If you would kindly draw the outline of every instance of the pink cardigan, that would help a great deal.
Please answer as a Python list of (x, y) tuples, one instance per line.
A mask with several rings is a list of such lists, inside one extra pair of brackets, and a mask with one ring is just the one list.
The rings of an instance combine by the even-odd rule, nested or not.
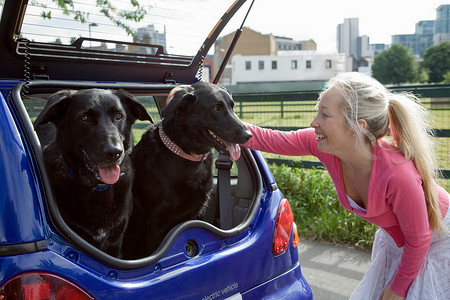
[[(406, 297), (409, 286), (419, 273), (432, 240), (432, 233), (429, 226), (427, 212), (421, 179), (412, 161), (404, 162), (403, 155), (381, 140), (378, 141), (372, 152), (374, 158), (369, 186), (367, 208), (366, 212), (351, 207), (345, 190), (342, 176), (340, 159), (336, 156), (319, 151), (313, 128), (287, 132), (266, 129), (249, 124), (245, 124), (254, 136), (248, 142), (242, 146), (257, 150), (284, 155), (297, 156), (313, 155), (321, 161), (329, 173), (334, 183), (340, 204), (347, 210), (386, 230), (396, 243), (398, 247), (404, 246), (401, 262), (391, 283), (392, 290), (400, 296)], [(437, 186), (442, 216), (446, 214), (449, 204), (447, 193), (443, 188)]]

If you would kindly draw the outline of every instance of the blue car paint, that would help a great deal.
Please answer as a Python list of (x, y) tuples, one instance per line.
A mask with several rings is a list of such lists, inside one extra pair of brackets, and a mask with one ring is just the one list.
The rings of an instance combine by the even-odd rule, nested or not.
[(44, 239), (44, 228), (37, 194), (35, 177), (30, 166), (28, 157), (19, 132), (5, 100), (2, 94), (0, 94), (1, 101), (0, 108), (0, 191), (0, 210), (1, 214), (0, 223), (0, 245), (27, 243)]
[[(62, 238), (52, 226), (45, 208), (44, 196), (33, 167), (34, 162), (26, 146), (26, 141), (20, 131), (20, 125), (1, 94), (0, 118), (1, 133), (0, 148), (0, 188), (1, 192), (0, 205), (2, 216), (0, 223), (0, 246), (36, 242), (42, 247), (36, 251), (18, 255), (0, 256), (0, 287), (13, 277), (25, 272), (36, 271), (55, 274), (67, 279), (98, 299), (223, 299), (239, 292), (243, 299), (312, 299), (312, 293), (301, 273), (297, 249), (290, 245), (286, 252), (278, 256), (272, 255), (272, 240), (276, 217), (283, 195), (275, 186), (275, 180), (260, 152), (251, 151), (261, 174), (263, 185), (263, 192), (259, 210), (248, 229), (238, 235), (226, 238), (221, 238), (201, 228), (190, 228), (181, 233), (174, 241), (169, 250), (156, 264), (134, 270), (120, 270), (111, 268), (74, 248)], [(185, 245), (187, 240), (195, 240), (199, 246), (199, 255), (190, 258), (185, 252)]]

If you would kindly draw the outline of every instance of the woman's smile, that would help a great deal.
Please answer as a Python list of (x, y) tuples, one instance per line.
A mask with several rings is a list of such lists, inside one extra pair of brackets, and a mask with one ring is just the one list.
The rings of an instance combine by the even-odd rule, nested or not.
[(327, 138), (325, 135), (320, 134), (316, 133), (315, 136), (316, 136), (316, 140), (319, 142)]

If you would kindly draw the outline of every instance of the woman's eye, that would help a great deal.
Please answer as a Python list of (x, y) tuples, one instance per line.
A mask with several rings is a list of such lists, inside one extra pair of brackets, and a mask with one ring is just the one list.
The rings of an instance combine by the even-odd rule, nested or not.
[(124, 115), (121, 113), (116, 113), (115, 118), (116, 120), (120, 120), (123, 119)]

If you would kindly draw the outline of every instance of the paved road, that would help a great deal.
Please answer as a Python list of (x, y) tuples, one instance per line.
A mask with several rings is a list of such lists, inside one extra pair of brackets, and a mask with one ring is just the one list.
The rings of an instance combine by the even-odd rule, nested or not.
[(370, 253), (357, 250), (353, 248), (302, 240), (299, 246), (299, 256), (302, 272), (313, 292), (314, 300), (348, 300), (348, 299), (370, 265)]

